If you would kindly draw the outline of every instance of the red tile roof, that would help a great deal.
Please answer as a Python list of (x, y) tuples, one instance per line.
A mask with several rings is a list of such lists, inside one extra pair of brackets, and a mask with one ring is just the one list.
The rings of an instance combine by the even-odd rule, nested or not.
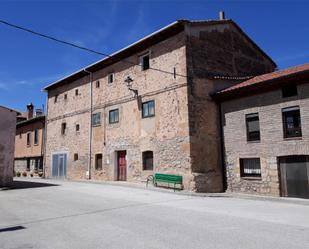
[(251, 86), (259, 85), (260, 84), (270, 82), (270, 81), (282, 79), (288, 77), (308, 71), (309, 73), (309, 63), (305, 63), (307, 64), (300, 65), (277, 71), (257, 76), (228, 88), (224, 89), (217, 93), (218, 95), (229, 92), (233, 92)]

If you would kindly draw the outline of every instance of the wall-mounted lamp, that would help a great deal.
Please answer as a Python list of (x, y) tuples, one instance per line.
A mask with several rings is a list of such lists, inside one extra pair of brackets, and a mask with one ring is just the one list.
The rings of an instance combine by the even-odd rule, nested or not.
[(129, 91), (132, 91), (134, 93), (134, 97), (137, 97), (138, 95), (138, 90), (132, 88), (132, 85), (133, 79), (129, 76), (124, 80)]

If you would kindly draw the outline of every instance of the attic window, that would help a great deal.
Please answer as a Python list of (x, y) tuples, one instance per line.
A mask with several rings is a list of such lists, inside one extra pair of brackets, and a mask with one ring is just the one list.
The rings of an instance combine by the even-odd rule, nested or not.
[(98, 81), (100, 80), (96, 81), (96, 88), (100, 88), (100, 81)]
[(150, 54), (148, 53), (146, 54), (145, 54), (141, 56), (140, 57), (140, 64), (142, 71), (146, 70), (150, 68)]
[(298, 95), (297, 86), (295, 85), (288, 85), (290, 86), (286, 86), (282, 87), (282, 97), (285, 98), (289, 97), (296, 96)]
[(109, 85), (111, 83), (113, 83), (114, 79), (114, 75), (115, 74), (112, 73), (108, 74), (107, 78), (108, 76), (108, 81)]

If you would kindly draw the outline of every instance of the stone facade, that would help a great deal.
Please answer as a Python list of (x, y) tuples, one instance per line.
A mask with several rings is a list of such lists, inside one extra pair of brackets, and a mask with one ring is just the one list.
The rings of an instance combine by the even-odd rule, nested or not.
[[(185, 189), (202, 192), (218, 192), (223, 190), (221, 168), (219, 116), (217, 107), (208, 94), (231, 85), (231, 83), (221, 80), (215, 80), (209, 72), (222, 75), (252, 74), (274, 71), (275, 64), (258, 49), (231, 23), (225, 21), (217, 25), (185, 22), (177, 32), (151, 45), (146, 45), (149, 38), (139, 43), (138, 47), (124, 59), (94, 70), (92, 89), (90, 82), (90, 75), (82, 76), (48, 88), (48, 104), (45, 171), (47, 177), (52, 177), (52, 155), (58, 153), (67, 154), (67, 166), (66, 177), (73, 179), (87, 179), (90, 173), (91, 179), (104, 180), (117, 180), (117, 151), (126, 151), (127, 181), (141, 181), (154, 172), (178, 174), (183, 175)], [(155, 116), (142, 119), (141, 104), (151, 100), (155, 101)], [(150, 171), (142, 169), (142, 155), (143, 151), (153, 151), (154, 168)], [(150, 53), (150, 66), (159, 70), (141, 70), (138, 57), (146, 53)], [(93, 98), (92, 113), (101, 113), (101, 124), (91, 128), (91, 91)], [(134, 97), (123, 81), (129, 75), (133, 80), (132, 88), (138, 90), (138, 98)], [(109, 124), (109, 110), (119, 109), (119, 123)], [(103, 154), (103, 170), (95, 170), (95, 154)], [(238, 58), (247, 58), (249, 64), (242, 72), (236, 65)], [(215, 40), (220, 39), (226, 33), (230, 33), (224, 41), (235, 44), (231, 46), (216, 45)], [(229, 71), (226, 66), (217, 67), (218, 59), (230, 64)], [(216, 60), (211, 56), (213, 49), (221, 52)], [(61, 125), (66, 122), (66, 133), (61, 135)], [(112, 72), (115, 80), (108, 84), (108, 76)], [(88, 171), (90, 148), (91, 150), (91, 167)], [(76, 124), (81, 128), (76, 132)], [(227, 51), (230, 57), (224, 57)], [(165, 74), (161, 70), (172, 72)]]
[(0, 106), (0, 186), (7, 186), (11, 184), (13, 180), (13, 176), (14, 154), (15, 135), (16, 123), (16, 112), (12, 110)]
[[(302, 84), (297, 86), (298, 90), (298, 96), (283, 98), (281, 88), (279, 88), (253, 95), (240, 97), (240, 96), (235, 99), (227, 100), (222, 103), (222, 115), (224, 135), (225, 155), (227, 174), (228, 190), (232, 191), (267, 195), (278, 196), (282, 195), (282, 191), (280, 182), (279, 157), (301, 155), (309, 155), (309, 115), (309, 84)], [(291, 138), (285, 139), (283, 133), (282, 108), (299, 106), (300, 110), (302, 134), (302, 138)], [(261, 178), (242, 178), (240, 174), (240, 158), (260, 158), (261, 170)], [(246, 125), (245, 114), (258, 113), (259, 117), (260, 131), (261, 137), (259, 142), (247, 142)], [(296, 79), (293, 83), (297, 83)]]

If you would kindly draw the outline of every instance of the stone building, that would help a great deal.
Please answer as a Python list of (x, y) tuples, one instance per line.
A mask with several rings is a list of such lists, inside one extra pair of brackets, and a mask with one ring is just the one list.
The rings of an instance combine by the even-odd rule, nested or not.
[(34, 175), (43, 172), (43, 157), (44, 151), (43, 147), (44, 143), (44, 138), (45, 116), (42, 109), (36, 109), (34, 113), (34, 107), (32, 103), (27, 106), (27, 112), (17, 116), (16, 132), (15, 143), (15, 153), (14, 168), (15, 172), (21, 172), (19, 173), (27, 172)]
[(13, 181), (13, 176), (14, 154), (15, 135), (16, 123), (16, 115), (19, 113), (15, 111), (2, 106), (0, 106), (0, 186), (6, 186), (10, 185)]
[(216, 100), (221, 102), (222, 122), (224, 137), (225, 159), (228, 190), (233, 191), (266, 195), (298, 197), (309, 198), (309, 64), (302, 65), (271, 73), (258, 76), (226, 89), (215, 95)]
[(47, 123), (46, 130), (45, 172), (47, 177), (64, 177), (74, 179), (120, 180), (141, 181), (154, 172), (170, 173), (184, 176), (184, 189), (201, 192), (218, 192), (223, 190), (220, 145), (220, 131), (218, 107), (212, 100), (209, 94), (235, 84), (248, 76), (271, 72), (276, 68), (275, 64), (240, 28), (234, 21), (224, 20), (198, 21), (179, 20), (167, 26), (99, 61), (49, 85), (45, 89), (48, 93)]

